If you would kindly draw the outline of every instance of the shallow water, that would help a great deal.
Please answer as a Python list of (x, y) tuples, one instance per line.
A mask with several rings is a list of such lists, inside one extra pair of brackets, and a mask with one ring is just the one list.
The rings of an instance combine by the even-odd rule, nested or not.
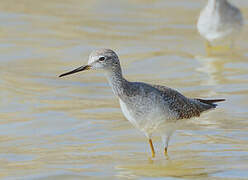
[[(90, 1), (76, 0), (35, 0), (9, 0), (1, 2), (0, 11), (0, 63), (0, 88), (1, 92), (0, 111), (0, 178), (5, 179), (95, 179), (99, 178), (112, 179), (158, 179), (162, 177), (169, 179), (246, 179), (248, 175), (248, 55), (248, 40), (246, 27), (233, 53), (225, 53), (221, 55), (206, 56), (203, 42), (196, 30), (195, 25), (200, 9), (204, 4), (204, 0), (175, 0), (171, 1), (155, 0), (119, 0)], [(228, 99), (225, 103), (221, 103), (218, 109), (204, 114), (178, 130), (171, 139), (169, 151), (170, 159), (163, 158), (159, 137), (155, 136), (156, 159), (150, 159), (150, 150), (146, 139), (139, 131), (135, 130), (123, 116), (118, 103), (101, 72), (87, 72), (60, 79), (58, 75), (86, 63), (90, 51), (101, 46), (114, 49), (119, 54), (126, 78), (130, 80), (138, 80), (170, 86), (191, 97), (215, 97)], [(248, 1), (238, 0), (234, 2), (241, 7), (246, 19), (248, 18)]]

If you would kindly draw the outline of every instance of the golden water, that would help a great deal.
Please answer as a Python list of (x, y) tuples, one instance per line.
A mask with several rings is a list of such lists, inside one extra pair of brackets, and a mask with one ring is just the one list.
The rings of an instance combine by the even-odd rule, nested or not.
[[(248, 31), (245, 29), (232, 54), (227, 52), (221, 55), (205, 56), (204, 43), (197, 33), (195, 25), (200, 10), (205, 2), (201, 0), (175, 0), (171, 1), (157, 0), (119, 0), (70, 0), (2, 0), (0, 4), (0, 93), (0, 178), (13, 179), (81, 179), (85, 178), (94, 179), (100, 178), (111, 179), (158, 179), (162, 177), (170, 179), (246, 179), (248, 175), (248, 51)], [(226, 102), (221, 104), (216, 110), (203, 114), (203, 116), (177, 131), (171, 139), (169, 151), (170, 160), (163, 157), (159, 138), (155, 136), (156, 159), (149, 159), (150, 151), (148, 143), (144, 136), (132, 127), (122, 114), (118, 103), (101, 72), (87, 72), (62, 78), (56, 76), (86, 63), (90, 51), (100, 47), (112, 48), (119, 54), (126, 78), (130, 80), (138, 80), (170, 86), (191, 97), (209, 97), (227, 98)], [(248, 18), (248, 1), (239, 0), (234, 2), (241, 7), (246, 19)]]

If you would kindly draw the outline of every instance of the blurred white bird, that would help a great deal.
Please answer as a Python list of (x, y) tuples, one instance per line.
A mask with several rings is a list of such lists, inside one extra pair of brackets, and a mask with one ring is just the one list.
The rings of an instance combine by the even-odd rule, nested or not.
[(208, 2), (204, 9), (201, 11), (200, 16), (197, 23), (197, 28), (200, 34), (203, 38), (207, 40), (207, 48), (209, 48), (215, 44), (220, 42), (222, 43), (226, 42), (230, 43), (230, 47), (232, 47), (235, 39), (239, 35), (243, 25), (243, 19), (241, 11), (236, 7), (231, 4), (226, 0), (208, 0)]

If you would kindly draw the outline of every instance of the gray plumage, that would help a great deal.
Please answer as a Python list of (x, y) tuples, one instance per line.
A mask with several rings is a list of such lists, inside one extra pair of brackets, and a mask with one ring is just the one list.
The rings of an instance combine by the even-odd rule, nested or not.
[(188, 119), (192, 117), (198, 117), (203, 112), (215, 108), (216, 106), (215, 102), (222, 101), (224, 99), (214, 100), (191, 99), (184, 96), (175, 90), (164, 86), (147, 84), (142, 82), (132, 82), (128, 81), (123, 77), (119, 59), (116, 53), (109, 49), (101, 49), (94, 51), (90, 54), (88, 64), (70, 72), (60, 75), (63, 76), (87, 69), (103, 69), (105, 73), (113, 92), (119, 99), (121, 108), (125, 117), (137, 128), (139, 129), (150, 139), (153, 133), (156, 132), (160, 133), (164, 141), (166, 149), (168, 145), (169, 138), (174, 129), (174, 123), (182, 119)]

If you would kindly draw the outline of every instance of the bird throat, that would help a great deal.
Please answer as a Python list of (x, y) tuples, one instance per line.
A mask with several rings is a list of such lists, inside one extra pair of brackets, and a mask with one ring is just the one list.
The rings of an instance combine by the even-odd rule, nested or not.
[(106, 73), (107, 78), (110, 86), (111, 86), (112, 89), (114, 94), (119, 97), (123, 96), (125, 92), (125, 90), (127, 86), (127, 80), (124, 79), (122, 75), (121, 67), (119, 66), (116, 66), (112, 67), (113, 68), (107, 70)]

